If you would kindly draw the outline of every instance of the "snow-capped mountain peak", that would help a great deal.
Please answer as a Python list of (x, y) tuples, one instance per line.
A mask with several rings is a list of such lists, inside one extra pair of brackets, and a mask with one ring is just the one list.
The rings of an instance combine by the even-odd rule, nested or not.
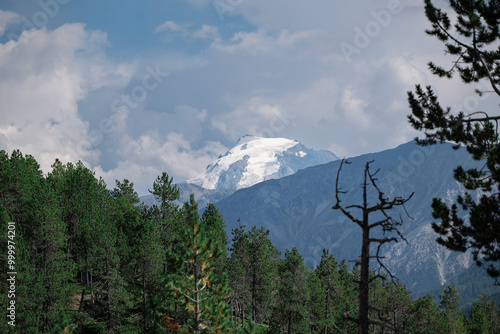
[(307, 148), (297, 141), (284, 138), (268, 138), (246, 135), (238, 140), (237, 144), (224, 155), (220, 157), (212, 164), (206, 167), (205, 172), (187, 182), (209, 189), (236, 189), (245, 188), (266, 180), (278, 178), (290, 175), (301, 169), (311, 166), (328, 162), (338, 158), (330, 151), (315, 151)]

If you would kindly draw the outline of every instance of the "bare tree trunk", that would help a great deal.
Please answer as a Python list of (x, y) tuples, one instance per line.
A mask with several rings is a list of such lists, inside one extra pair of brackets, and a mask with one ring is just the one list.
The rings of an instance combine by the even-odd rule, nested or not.
[[(397, 237), (385, 237), (385, 233), (392, 232), (396, 233), (399, 237), (405, 240), (398, 228), (403, 222), (393, 220), (386, 211), (393, 209), (396, 206), (402, 206), (413, 196), (413, 192), (406, 200), (400, 197), (387, 198), (377, 185), (375, 175), (379, 172), (371, 173), (369, 167), (372, 162), (367, 162), (365, 166), (364, 175), (364, 180), (362, 184), (363, 194), (363, 201), (362, 205), (353, 204), (346, 207), (342, 206), (339, 195), (345, 193), (339, 186), (339, 177), (343, 164), (348, 162), (343, 159), (337, 173), (335, 191), (336, 203), (331, 209), (339, 210), (353, 222), (357, 224), (362, 230), (362, 245), (360, 261), (358, 263), (360, 266), (360, 275), (357, 283), (359, 287), (359, 310), (358, 317), (355, 319), (350, 316), (346, 316), (346, 318), (357, 323), (359, 334), (368, 334), (370, 323), (388, 327), (387, 324), (369, 320), (369, 286), (372, 280), (376, 279), (379, 275), (371, 279), (369, 276), (369, 264), (370, 258), (376, 259), (381, 267), (385, 269), (392, 278), (393, 276), (381, 261), (379, 254), (380, 246), (388, 242), (397, 241)], [(372, 186), (378, 194), (378, 199), (375, 205), (369, 206), (367, 198), (368, 186)], [(381, 228), (384, 234), (384, 238), (370, 238), (370, 230), (376, 227)], [(379, 212), (383, 218), (370, 224), (369, 219), (369, 213)], [(370, 256), (370, 244), (373, 242), (379, 245), (376, 255)], [(349, 211), (354, 208), (361, 211), (362, 215), (361, 221)]]
[[(330, 288), (329, 284), (330, 284), (328, 281), (328, 285), (326, 297), (325, 316), (325, 320), (327, 320), (329, 316), (329, 302)], [(328, 334), (328, 326), (325, 325), (324, 332), (324, 334)]]
[(243, 329), (244, 325), (244, 307), (242, 307), (242, 311), (241, 315), (242, 313), (241, 318), (241, 324)]
[(199, 288), (198, 281), (197, 262), (196, 263), (197, 258), (195, 254), (194, 265), (193, 264), (194, 269), (194, 273), (195, 291), (195, 301), (196, 305), (195, 310), (195, 330), (197, 331), (199, 330), (200, 312), (200, 303)]
[(291, 311), (289, 311), (288, 322), (288, 334), (291, 334), (291, 320), (292, 316), (291, 315)]
[(370, 230), (369, 223), (367, 197), (367, 169), (365, 169), (363, 185), (363, 219), (361, 223), (362, 233), (361, 263), (359, 282), (359, 310), (358, 319), (359, 321), (358, 330), (360, 334), (368, 334), (368, 328), (369, 324), (368, 320), (369, 304), (369, 266), (370, 252), (369, 248), (370, 244), (369, 235)]
[(111, 286), (109, 268), (109, 263), (108, 252), (106, 249), (106, 271), (107, 281), (106, 286), (107, 284), (107, 308), (108, 324), (108, 328), (111, 329), (112, 328), (111, 321)]
[(361, 268), (359, 281), (359, 317), (358, 315), (359, 323), (359, 334), (368, 334), (368, 324), (369, 299), (368, 301), (369, 293), (369, 240), (369, 229), (363, 229), (363, 238), (361, 256)]
[[(48, 312), (50, 304), (50, 297), (44, 297), (46, 298), (43, 303), (44, 316), (44, 320), (43, 329), (46, 329), (48, 326)], [(44, 260), (43, 261), (45, 270), (47, 273), (47, 247), (48, 249), (47, 242), (46, 233), (45, 231), (43, 232), (44, 236), (44, 257), (43, 255)]]
[(146, 334), (147, 330), (147, 326), (146, 313), (147, 306), (146, 289), (146, 284), (145, 265), (145, 261), (143, 261), (143, 271), (142, 275), (143, 291), (143, 325), (144, 331)]
[(256, 322), (256, 300), (255, 302), (256, 296), (256, 269), (254, 265), (253, 272), (252, 293), (252, 321)]
[(92, 275), (90, 273), (90, 284), (91, 294), (91, 298), (93, 305), (95, 302), (95, 297), (93, 289), (92, 279)]
[(84, 299), (85, 289), (83, 288), (82, 290), (80, 302), (78, 310), (78, 313), (80, 313), (82, 308), (82, 306)]
[(231, 326), (234, 327), (234, 322), (233, 318), (234, 308), (233, 302), (231, 302), (230, 309), (231, 322)]

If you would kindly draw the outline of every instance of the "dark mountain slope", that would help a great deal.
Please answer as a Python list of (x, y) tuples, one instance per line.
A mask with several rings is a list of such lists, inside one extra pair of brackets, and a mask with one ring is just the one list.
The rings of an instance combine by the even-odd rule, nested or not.
[[(453, 169), (460, 164), (466, 167), (478, 164), (473, 162), (465, 150), (454, 151), (451, 144), (444, 144), (428, 147), (418, 147), (413, 141), (393, 149), (348, 159), (353, 163), (343, 169), (340, 179), (341, 187), (347, 192), (342, 198), (344, 204), (361, 204), (362, 198), (361, 184), (365, 162), (373, 160), (372, 170), (381, 169), (377, 175), (380, 188), (389, 196), (399, 196), (406, 197), (415, 191), (415, 196), (404, 206), (411, 218), (406, 215), (403, 209), (393, 212), (394, 217), (401, 215), (405, 223), (402, 228), (408, 241), (384, 246), (383, 253), (390, 268), (409, 288), (418, 293), (444, 283), (473, 265), (469, 255), (449, 252), (435, 242), (436, 236), (429, 225), (432, 220), (430, 205), (433, 197), (443, 197), (451, 202), (463, 190), (453, 178)], [(335, 178), (341, 161), (334, 162), (308, 168), (286, 177), (260, 183), (246, 189), (242, 189), (216, 204), (226, 220), (228, 235), (236, 227), (238, 217), (247, 228), (254, 225), (263, 226), (271, 231), (271, 239), (281, 251), (297, 247), (310, 267), (318, 264), (323, 248), (329, 248), (337, 259), (355, 260), (360, 253), (360, 228), (337, 211), (333, 211)], [(371, 198), (372, 204), (377, 199)]]

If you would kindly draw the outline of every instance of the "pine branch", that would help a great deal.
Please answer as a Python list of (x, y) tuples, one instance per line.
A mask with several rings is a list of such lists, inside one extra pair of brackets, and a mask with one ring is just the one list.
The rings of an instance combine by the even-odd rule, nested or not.
[(493, 89), (496, 93), (496, 94), (500, 96), (500, 90), (497, 86), (495, 80), (494, 80), (492, 75), (480, 52), (476, 49), (475, 48), (476, 54), (476, 55), (480, 61), (486, 71), (487, 75), (487, 76)]

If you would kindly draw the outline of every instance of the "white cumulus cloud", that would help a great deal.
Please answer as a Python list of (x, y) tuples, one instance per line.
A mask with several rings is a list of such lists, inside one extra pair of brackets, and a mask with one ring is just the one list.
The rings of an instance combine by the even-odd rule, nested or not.
[(173, 40), (175, 37), (180, 36), (180, 37), (192, 40), (203, 39), (213, 39), (218, 38), (218, 29), (217, 27), (205, 24), (202, 24), (200, 28), (195, 28), (195, 24), (191, 22), (183, 23), (177, 23), (174, 21), (165, 21), (165, 22), (157, 26), (154, 31), (156, 33), (165, 32), (164, 40), (169, 42)]
[(20, 16), (12, 11), (8, 11), (0, 10), (0, 37), (4, 34), (6, 29), (9, 24), (18, 20), (19, 20)]
[(78, 112), (78, 102), (86, 97), (89, 91), (105, 86), (124, 86), (132, 73), (124, 66), (115, 66), (104, 58), (101, 52), (108, 42), (104, 33), (97, 31), (87, 31), (82, 24), (66, 24), (52, 31), (43, 28), (29, 38), (22, 38), (29, 32), (23, 32), (18, 41), (11, 41), (0, 45), (0, 99), (2, 103), (0, 110), (0, 148), (7, 151), (19, 149), (24, 153), (34, 155), (45, 172), (50, 171), (50, 166), (57, 157), (66, 162), (81, 160), (89, 164), (98, 162), (100, 151), (90, 149), (88, 137), (88, 123), (82, 120)]

